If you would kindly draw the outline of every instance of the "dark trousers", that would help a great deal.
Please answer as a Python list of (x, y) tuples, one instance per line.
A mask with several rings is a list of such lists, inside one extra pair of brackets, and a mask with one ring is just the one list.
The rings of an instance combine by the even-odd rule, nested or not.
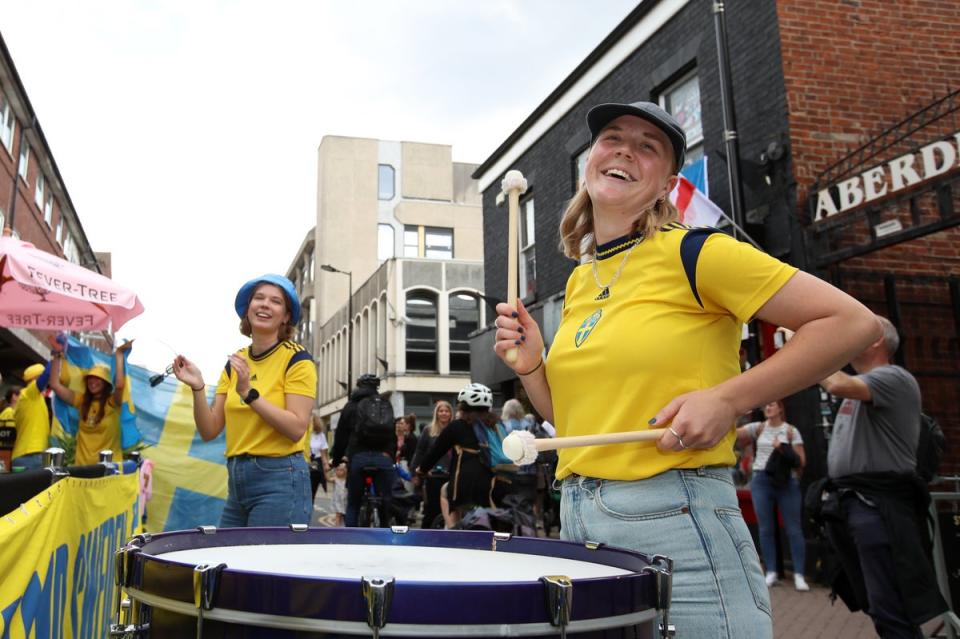
[(444, 483), (449, 481), (449, 475), (444, 474), (438, 476), (428, 475), (424, 482), (424, 498), (423, 517), (421, 528), (427, 529), (432, 528), (435, 519), (441, 514), (440, 495), (440, 491)]
[[(347, 480), (347, 511), (345, 517), (345, 526), (350, 527), (357, 527), (360, 508), (363, 497), (364, 486), (363, 467), (375, 467), (379, 469), (374, 478), (374, 485), (377, 493), (383, 500), (383, 513), (388, 513), (392, 494), (392, 488), (396, 475), (393, 462), (388, 453), (368, 451), (356, 452), (350, 459)], [(381, 525), (388, 525), (385, 521)]]
[(877, 633), (883, 639), (923, 639), (919, 628), (910, 621), (905, 609), (904, 600), (896, 582), (893, 553), (898, 551), (893, 546), (885, 522), (877, 509), (866, 504), (855, 493), (851, 492), (841, 497), (840, 512), (843, 522), (834, 521), (828, 527), (829, 535), (851, 584), (855, 583), (861, 574), (866, 590), (867, 606), (865, 610), (873, 621)]

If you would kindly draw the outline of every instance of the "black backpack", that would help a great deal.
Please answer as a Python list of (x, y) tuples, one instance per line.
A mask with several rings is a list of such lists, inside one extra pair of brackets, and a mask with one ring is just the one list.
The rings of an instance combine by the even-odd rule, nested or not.
[(946, 438), (938, 422), (931, 416), (925, 413), (920, 413), (920, 430), (916, 455), (916, 472), (927, 484), (936, 477), (943, 457), (946, 450)]
[(392, 439), (396, 437), (394, 412), (391, 403), (379, 395), (375, 394), (361, 399), (357, 405), (357, 419), (355, 430), (360, 444), (376, 449), (380, 449), (388, 446)]

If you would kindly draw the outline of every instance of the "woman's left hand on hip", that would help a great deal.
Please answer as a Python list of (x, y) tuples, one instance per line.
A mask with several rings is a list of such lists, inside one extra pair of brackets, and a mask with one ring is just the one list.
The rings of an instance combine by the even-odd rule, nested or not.
[(658, 440), (658, 449), (662, 451), (680, 451), (687, 448), (706, 449), (715, 446), (731, 429), (738, 413), (733, 404), (711, 389), (687, 393), (676, 397), (657, 414), (651, 427), (666, 427), (667, 431)]

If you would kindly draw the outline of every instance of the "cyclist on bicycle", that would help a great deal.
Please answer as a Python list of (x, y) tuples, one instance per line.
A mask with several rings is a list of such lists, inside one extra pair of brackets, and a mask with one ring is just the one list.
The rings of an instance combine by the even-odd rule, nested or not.
[(489, 388), (479, 383), (472, 383), (458, 393), (458, 404), (459, 418), (451, 422), (439, 435), (416, 469), (417, 475), (422, 478), (447, 451), (454, 449), (453, 467), (447, 494), (451, 507), (460, 510), (470, 507), (492, 507), (500, 505), (501, 497), (510, 491), (510, 485), (504, 481), (498, 481), (494, 468), (511, 463), (502, 452), (502, 440), (506, 433), (502, 425), (490, 410), (492, 406), (492, 394)]
[(389, 512), (389, 502), (395, 477), (394, 460), (396, 448), (396, 436), (393, 410), (389, 402), (378, 393), (380, 378), (371, 374), (362, 374), (357, 381), (357, 385), (343, 409), (336, 430), (331, 459), (334, 464), (344, 460), (348, 465), (347, 482), (347, 505), (345, 523), (347, 527), (357, 527), (364, 490), (364, 468), (375, 468), (374, 484), (376, 492), (383, 499), (383, 512)]

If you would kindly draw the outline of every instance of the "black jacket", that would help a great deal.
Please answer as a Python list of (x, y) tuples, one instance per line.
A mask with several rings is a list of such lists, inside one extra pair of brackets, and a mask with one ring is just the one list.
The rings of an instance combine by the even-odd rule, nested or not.
[[(907, 614), (913, 623), (919, 625), (947, 611), (948, 607), (939, 589), (932, 561), (932, 541), (928, 533), (927, 520), (930, 497), (926, 484), (916, 475), (880, 472), (857, 474), (827, 481), (828, 500), (824, 502), (822, 514), (828, 526), (839, 510), (838, 506), (831, 504), (845, 490), (855, 491), (875, 504), (888, 529), (894, 550), (893, 555), (896, 581), (903, 596)], [(849, 575), (842, 572), (834, 582), (834, 591), (852, 611), (867, 608), (866, 591), (862, 575)]]
[(357, 405), (362, 399), (378, 394), (375, 389), (368, 387), (358, 387), (351, 394), (349, 400), (343, 409), (335, 431), (334, 445), (330, 453), (331, 464), (336, 465), (342, 462), (344, 457), (350, 458), (357, 452), (387, 452), (393, 460), (396, 452), (396, 437), (391, 437), (389, 442), (382, 446), (373, 448), (359, 441), (355, 431), (355, 427), (359, 419)]

